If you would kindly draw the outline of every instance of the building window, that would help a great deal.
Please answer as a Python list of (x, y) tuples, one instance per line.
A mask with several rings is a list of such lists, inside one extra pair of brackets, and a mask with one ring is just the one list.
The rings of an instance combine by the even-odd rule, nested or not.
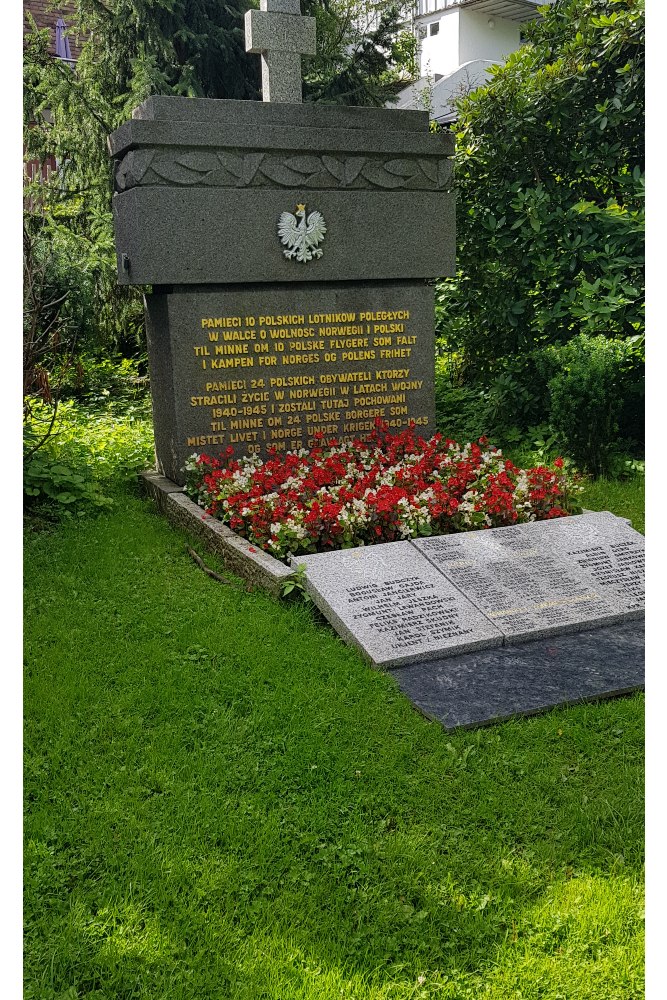
[(434, 22), (436, 23), (431, 23), (429, 27), (429, 32), (431, 36), (437, 35), (439, 31), (439, 22)]

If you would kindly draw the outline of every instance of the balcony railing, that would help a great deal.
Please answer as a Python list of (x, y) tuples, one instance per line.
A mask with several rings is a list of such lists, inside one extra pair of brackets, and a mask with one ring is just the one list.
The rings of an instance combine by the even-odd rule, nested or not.
[(525, 15), (525, 20), (530, 20), (534, 15), (535, 9), (540, 6), (552, 3), (555, 0), (417, 0), (415, 7), (415, 17), (421, 17), (454, 7), (475, 6), (482, 6), (485, 12), (495, 12), (499, 17), (507, 16), (513, 20), (521, 20), (523, 11)]

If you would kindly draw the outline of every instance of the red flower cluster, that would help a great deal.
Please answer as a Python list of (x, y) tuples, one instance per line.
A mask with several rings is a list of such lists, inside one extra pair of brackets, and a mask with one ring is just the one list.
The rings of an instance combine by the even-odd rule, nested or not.
[(437, 434), (428, 441), (417, 436), (414, 426), (394, 435), (380, 420), (368, 439), (343, 443), (320, 440), (312, 450), (270, 455), (264, 462), (255, 456), (234, 460), (231, 447), (223, 460), (197, 455), (188, 462), (186, 491), (211, 515), (220, 518), (243, 537), (282, 559), (292, 554), (319, 551), (564, 516), (574, 511), (573, 486), (562, 471), (562, 460), (556, 460), (554, 469), (543, 465), (526, 471), (517, 468), (483, 438), (463, 447)]

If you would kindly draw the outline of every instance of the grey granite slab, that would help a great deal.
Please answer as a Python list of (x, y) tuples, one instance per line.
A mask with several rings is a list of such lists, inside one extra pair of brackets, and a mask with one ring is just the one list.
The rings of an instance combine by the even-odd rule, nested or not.
[[(623, 522), (588, 515), (579, 517), (416, 540), (412, 544), (456, 585), (503, 633), (508, 643), (615, 622), (640, 614), (642, 609), (636, 601), (628, 601), (616, 586), (600, 586), (600, 576), (586, 571), (584, 564), (592, 559), (608, 573), (611, 557), (600, 546), (601, 536), (631, 533), (643, 543), (643, 539)], [(628, 564), (635, 558), (634, 542), (625, 539), (620, 551), (632, 550), (632, 554), (622, 555)], [(623, 574), (624, 586), (630, 586), (630, 571)], [(575, 550), (586, 554), (574, 555)]]
[[(403, 131), (429, 133), (429, 116), (427, 111), (401, 110), (343, 106), (324, 106), (320, 104), (273, 104), (256, 101), (157, 96), (152, 96), (132, 111), (133, 120), (154, 120), (190, 122), (210, 122), (219, 125), (239, 125), (270, 126), (287, 129), (295, 127), (318, 128), (325, 124), (334, 129), (361, 129), (365, 131)], [(453, 153), (453, 136), (446, 132), (445, 150)]]
[(306, 589), (316, 605), (344, 639), (358, 647), (373, 666), (389, 668), (435, 656), (502, 644), (502, 634), (441, 574), (407, 542), (394, 542), (379, 545), (312, 555), (293, 557), (292, 566), (305, 565)]
[(559, 707), (626, 694), (644, 687), (644, 648), (643, 623), (627, 622), (573, 635), (569, 634), (513, 646), (482, 650), (396, 669), (391, 674), (403, 692), (422, 713), (439, 722), (447, 729), (481, 726), (513, 717), (534, 714)]
[(256, 53), (268, 51), (284, 52), (290, 54), (303, 54), (314, 55), (316, 51), (316, 25), (315, 18), (302, 16), (293, 11), (270, 11), (265, 8), (259, 11), (251, 9), (247, 11), (245, 19), (246, 51)]
[(228, 124), (222, 130), (219, 123), (207, 120), (186, 122), (157, 119), (133, 119), (124, 123), (109, 136), (108, 143), (111, 155), (117, 157), (132, 147), (174, 146), (184, 148), (201, 147), (233, 149), (323, 151), (355, 152), (364, 155), (373, 152), (427, 156), (449, 156), (452, 152), (452, 137), (447, 133), (430, 133), (393, 131), (388, 134), (379, 130), (350, 129), (330, 127), (323, 115), (320, 127), (290, 127), (256, 124)]
[(591, 587), (606, 600), (615, 604), (628, 616), (644, 614), (645, 601), (645, 537), (632, 528), (626, 519), (619, 518), (609, 512), (592, 512), (580, 517), (563, 518), (519, 527), (520, 534), (525, 538), (541, 535), (543, 547), (556, 548), (560, 557), (590, 582)]
[[(406, 278), (425, 279), (453, 273), (455, 255), (454, 234), (454, 195), (443, 192), (415, 191), (309, 191), (300, 187), (295, 190), (137, 187), (113, 196), (113, 203), (119, 282), (123, 284), (213, 284), (359, 280), (374, 281)], [(326, 234), (320, 245), (322, 256), (305, 263), (287, 259), (277, 231), (282, 212), (294, 212), (299, 203), (304, 203), (309, 214), (317, 210), (325, 217)], [(123, 255), (127, 256), (127, 268), (123, 266)]]

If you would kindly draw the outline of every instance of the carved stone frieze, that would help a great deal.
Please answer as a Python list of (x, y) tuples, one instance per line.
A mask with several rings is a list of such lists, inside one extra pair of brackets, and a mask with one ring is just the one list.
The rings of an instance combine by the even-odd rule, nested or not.
[(303, 154), (202, 149), (188, 150), (170, 148), (133, 149), (115, 164), (115, 188), (120, 192), (137, 186), (230, 187), (306, 188), (321, 189), (448, 190), (451, 183), (451, 163), (445, 156), (388, 158), (385, 153), (365, 156), (341, 154)]

